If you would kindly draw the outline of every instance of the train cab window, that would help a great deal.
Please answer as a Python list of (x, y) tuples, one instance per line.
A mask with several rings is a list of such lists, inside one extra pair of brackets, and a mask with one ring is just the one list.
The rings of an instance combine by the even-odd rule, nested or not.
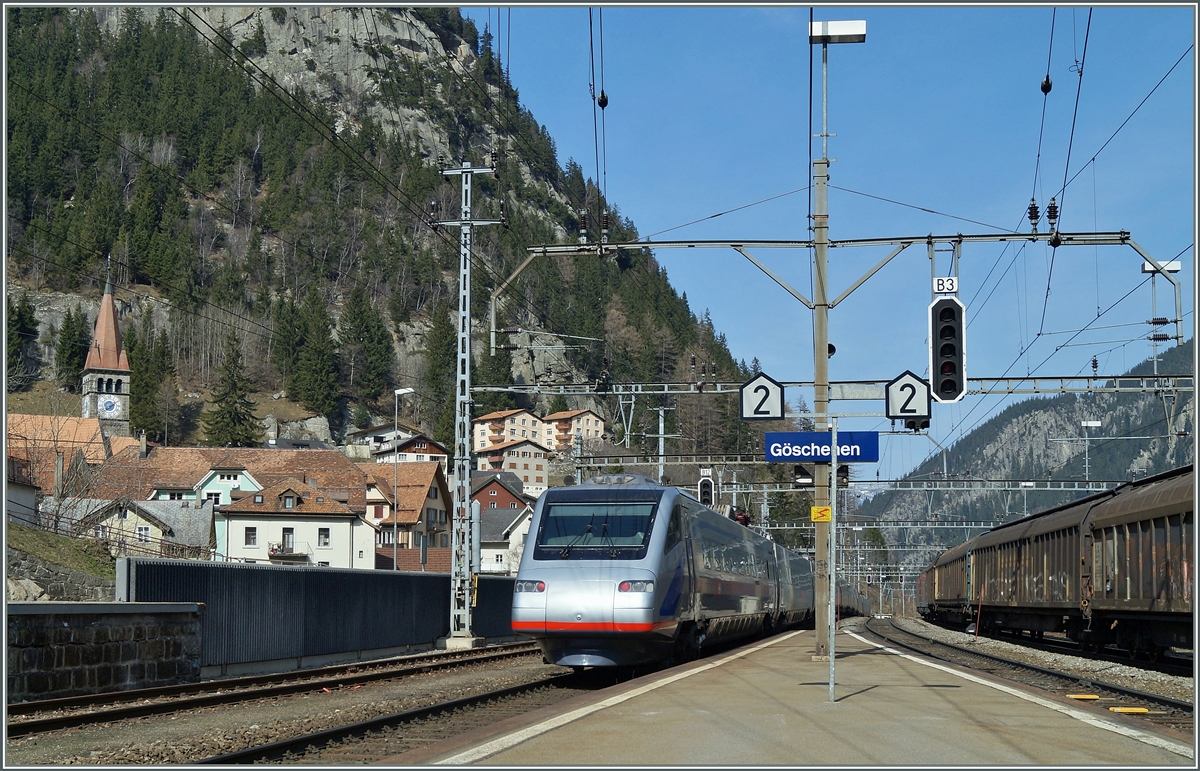
[(669, 552), (676, 544), (680, 542), (682, 535), (682, 506), (677, 502), (673, 509), (669, 522), (663, 549), (664, 554)]
[(560, 501), (549, 499), (543, 505), (541, 520), (534, 545), (534, 560), (639, 560), (645, 557), (658, 505), (657, 496), (650, 500), (608, 495), (591, 500), (581, 497)]

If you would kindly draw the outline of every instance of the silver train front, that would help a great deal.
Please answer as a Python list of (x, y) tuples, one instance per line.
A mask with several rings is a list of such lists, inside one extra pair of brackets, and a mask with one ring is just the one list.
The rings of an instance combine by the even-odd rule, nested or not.
[(813, 576), (810, 562), (706, 507), (687, 494), (633, 475), (603, 475), (578, 486), (550, 489), (538, 500), (518, 573), (512, 608), (513, 631), (538, 639), (547, 660), (563, 666), (622, 666), (695, 657), (705, 644), (768, 633), (807, 622), (813, 617)]

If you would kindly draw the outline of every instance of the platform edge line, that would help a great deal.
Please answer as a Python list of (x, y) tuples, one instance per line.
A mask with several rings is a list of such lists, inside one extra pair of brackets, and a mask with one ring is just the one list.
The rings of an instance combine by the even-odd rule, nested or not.
[(965, 672), (960, 672), (935, 662), (926, 661), (890, 647), (872, 642), (853, 632), (846, 630), (847, 634), (867, 644), (912, 661), (1000, 691), (1053, 710), (1101, 729), (1116, 733), (1188, 758), (1194, 759), (1194, 751), (1192, 747), (1143, 732), (1137, 729), (1102, 720), (1088, 714), (1064, 705), (996, 683), (991, 682)]
[(717, 667), (800, 634), (804, 630), (797, 630), (790, 633), (767, 641), (752, 648), (737, 652), (689, 671), (680, 673), (622, 694), (545, 721), (499, 738), (441, 760), (434, 761), (434, 765), (463, 765), (476, 762), (561, 726), (568, 724), (600, 710), (607, 708), (691, 676)]

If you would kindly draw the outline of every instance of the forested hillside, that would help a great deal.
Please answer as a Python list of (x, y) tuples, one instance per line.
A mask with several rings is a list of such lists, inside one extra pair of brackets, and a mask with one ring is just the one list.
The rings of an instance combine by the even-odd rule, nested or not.
[[(286, 395), (342, 431), (392, 413), (392, 387), (415, 386), (420, 400), (401, 409), (448, 445), (451, 436), (458, 231), (431, 221), (458, 217), (458, 180), (441, 176), (438, 165), (499, 163), (496, 175), (476, 175), (474, 217), (499, 218), (502, 201), (508, 226), (475, 230), (473, 315), (482, 344), (487, 296), (522, 261), (530, 245), (574, 241), (586, 211), (593, 241), (603, 219), (613, 241), (636, 240), (637, 229), (571, 159), (559, 160), (550, 135), (522, 105), (490, 41), (454, 9), (208, 8), (6, 8), (8, 13), (8, 235), (9, 325), (18, 332), (9, 348), (9, 390), (28, 388), (39, 376), (74, 391), (94, 318), (61, 296), (97, 299), (109, 262), (131, 364), (141, 375), (133, 384), (132, 427), (156, 440), (203, 439), (200, 425), (179, 410), (178, 393), (216, 387), (233, 331), (251, 389)], [(533, 379), (640, 381), (691, 379), (686, 370), (697, 356), (712, 378), (735, 381), (749, 374), (702, 313), (698, 318), (645, 249), (610, 258), (536, 258), (502, 303), (499, 326), (551, 332), (572, 348), (477, 355), (475, 383), (494, 384)], [(669, 414), (671, 430), (684, 422), (697, 450), (744, 449), (750, 440), (723, 402)], [(478, 394), (475, 414), (517, 405), (511, 394)]]

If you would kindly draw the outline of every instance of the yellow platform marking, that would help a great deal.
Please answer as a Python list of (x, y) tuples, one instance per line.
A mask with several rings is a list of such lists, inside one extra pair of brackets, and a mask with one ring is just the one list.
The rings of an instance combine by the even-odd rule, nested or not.
[(1066, 698), (1072, 699), (1083, 700), (1096, 700), (1100, 698), (1098, 695), (1090, 694), (1067, 694)]
[(1125, 713), (1144, 714), (1149, 712), (1149, 708), (1139, 707), (1109, 707), (1109, 710), (1118, 713)]

